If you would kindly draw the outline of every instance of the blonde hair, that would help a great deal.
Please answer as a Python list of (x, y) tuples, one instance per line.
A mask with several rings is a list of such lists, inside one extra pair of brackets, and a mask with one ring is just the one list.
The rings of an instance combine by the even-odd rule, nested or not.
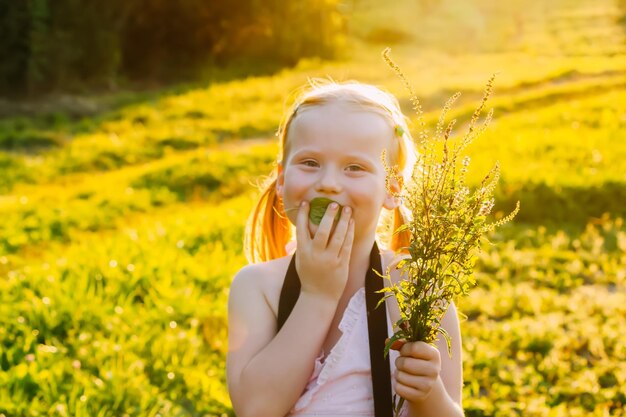
[[(291, 124), (302, 109), (338, 102), (356, 105), (380, 115), (387, 119), (397, 139), (396, 145), (389, 156), (390, 165), (394, 165), (405, 183), (410, 180), (417, 153), (407, 125), (408, 119), (402, 114), (397, 98), (375, 86), (352, 81), (343, 83), (338, 83), (331, 80), (312, 80), (308, 89), (304, 91), (296, 101), (281, 124), (278, 133), (280, 143), (278, 161), (283, 161), (289, 150), (288, 135)], [(262, 262), (288, 255), (285, 247), (292, 237), (292, 227), (286, 215), (281, 200), (276, 193), (277, 167), (275, 167), (263, 187), (262, 192), (248, 219), (244, 236), (244, 248), (247, 259), (251, 263)], [(382, 243), (392, 250), (398, 250), (409, 245), (409, 232), (392, 233), (408, 219), (408, 212), (400, 205), (390, 213), (386, 210), (382, 212), (378, 223), (377, 234)]]

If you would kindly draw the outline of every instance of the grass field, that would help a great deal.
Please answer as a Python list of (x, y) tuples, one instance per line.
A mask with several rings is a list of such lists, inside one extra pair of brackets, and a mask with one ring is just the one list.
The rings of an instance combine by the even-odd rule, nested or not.
[(624, 2), (605, 0), (510, 1), (499, 5), (489, 1), (444, 1), (427, 9), (428, 2), (398, 2), (384, 6), (373, 0), (352, 1), (350, 53), (335, 61), (308, 60), (275, 74), (213, 83), (207, 86), (177, 86), (160, 92), (119, 94), (86, 98), (79, 110), (42, 111), (0, 120), (0, 416), (210, 416), (233, 415), (225, 383), (226, 304), (230, 279), (245, 262), (242, 250), (243, 227), (257, 189), (252, 185), (271, 170), (277, 148), (274, 133), (293, 92), (313, 76), (378, 83), (398, 95), (408, 114), (411, 109), (407, 93), (379, 56), (384, 46), (394, 41), (392, 55), (413, 83), (431, 127), (447, 97), (457, 90), (464, 94), (452, 114), (462, 123), (472, 112), (491, 73), (497, 72), (494, 97), (495, 119), (488, 131), (469, 148), (473, 183), (499, 159), (503, 170), (495, 216), (510, 210), (519, 199), (522, 209), (515, 222), (500, 229), (477, 257), (478, 287), (460, 303), (464, 349), (464, 406), (467, 416), (626, 416), (626, 340), (622, 335), (626, 306), (626, 32)]

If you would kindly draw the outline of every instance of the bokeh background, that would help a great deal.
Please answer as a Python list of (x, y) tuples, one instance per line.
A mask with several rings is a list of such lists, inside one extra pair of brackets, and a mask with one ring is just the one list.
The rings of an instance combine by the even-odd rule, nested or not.
[(211, 1), (111, 0), (106, 2), (67, 0), (0, 0), (0, 379), (0, 416), (233, 416), (225, 379), (228, 286), (235, 272), (246, 263), (242, 250), (243, 227), (257, 190), (254, 184), (272, 169), (277, 150), (275, 132), (295, 90), (313, 76), (357, 80), (383, 86), (398, 96), (407, 114), (411, 113), (407, 91), (379, 56), (387, 45), (421, 100), (431, 132), (446, 99), (457, 90), (464, 94), (452, 113), (461, 132), (491, 74), (497, 72), (494, 97), (487, 104), (496, 110), (491, 128), (468, 149), (473, 183), (499, 159), (503, 170), (494, 217), (503, 216), (520, 200), (522, 209), (515, 221), (496, 232), (477, 257), (477, 288), (460, 303), (464, 349), (464, 405), (466, 416), (622, 416), (626, 402), (626, 226), (626, 2), (622, 0), (392, 0)]

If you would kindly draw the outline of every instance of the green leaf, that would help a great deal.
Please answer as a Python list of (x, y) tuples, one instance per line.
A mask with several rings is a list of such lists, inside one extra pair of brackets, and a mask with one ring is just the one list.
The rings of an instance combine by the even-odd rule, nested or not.
[(409, 225), (407, 224), (403, 224), (396, 229), (393, 234), (395, 235), (400, 233), (409, 229)]
[[(378, 308), (387, 298), (395, 296), (392, 294), (388, 294), (386, 295), (380, 299), (375, 307), (376, 308)], [(382, 292), (383, 290), (379, 291), (375, 291), (378, 292)]]
[(446, 342), (449, 356), (452, 357), (452, 353), (451, 340), (448, 332), (442, 327), (438, 327), (437, 331), (442, 334)]
[(384, 351), (384, 357), (387, 357), (389, 351), (392, 344), (397, 340), (405, 338), (405, 336), (403, 332), (402, 331), (398, 331), (390, 338), (389, 339), (385, 346)]
[(343, 206), (337, 202), (328, 198), (322, 197), (317, 197), (310, 201), (310, 207), (309, 218), (314, 225), (319, 225), (329, 205), (334, 202), (339, 205), (339, 211), (338, 209), (334, 220), (337, 221), (339, 220), (341, 214), (341, 210)]

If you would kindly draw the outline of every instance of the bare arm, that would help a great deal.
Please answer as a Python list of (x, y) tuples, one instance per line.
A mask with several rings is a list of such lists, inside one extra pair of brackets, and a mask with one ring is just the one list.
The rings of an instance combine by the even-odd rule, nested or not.
[(299, 210), (297, 223), (298, 251), (296, 255), (296, 268), (300, 277), (302, 287), (297, 303), (280, 331), (276, 334), (276, 319), (263, 294), (254, 266), (245, 267), (233, 281), (229, 299), (229, 352), (227, 358), (227, 371), (229, 390), (234, 408), (239, 417), (283, 416), (289, 412), (305, 388), (333, 318), (347, 279), (349, 262), (354, 234), (354, 223), (349, 221), (350, 213), (345, 211), (331, 236), (335, 212), (332, 208), (326, 212), (314, 237), (308, 233), (308, 206)]
[(252, 416), (285, 416), (298, 399), (304, 389), (313, 370), (315, 359), (319, 353), (335, 312), (336, 305), (324, 299), (320, 299), (305, 293), (301, 294), (293, 310), (281, 330), (276, 335), (276, 318), (258, 287), (258, 277), (252, 276), (244, 269), (238, 275), (232, 285), (229, 300), (229, 350), (227, 358), (227, 370), (229, 391), (236, 414), (241, 417)]

